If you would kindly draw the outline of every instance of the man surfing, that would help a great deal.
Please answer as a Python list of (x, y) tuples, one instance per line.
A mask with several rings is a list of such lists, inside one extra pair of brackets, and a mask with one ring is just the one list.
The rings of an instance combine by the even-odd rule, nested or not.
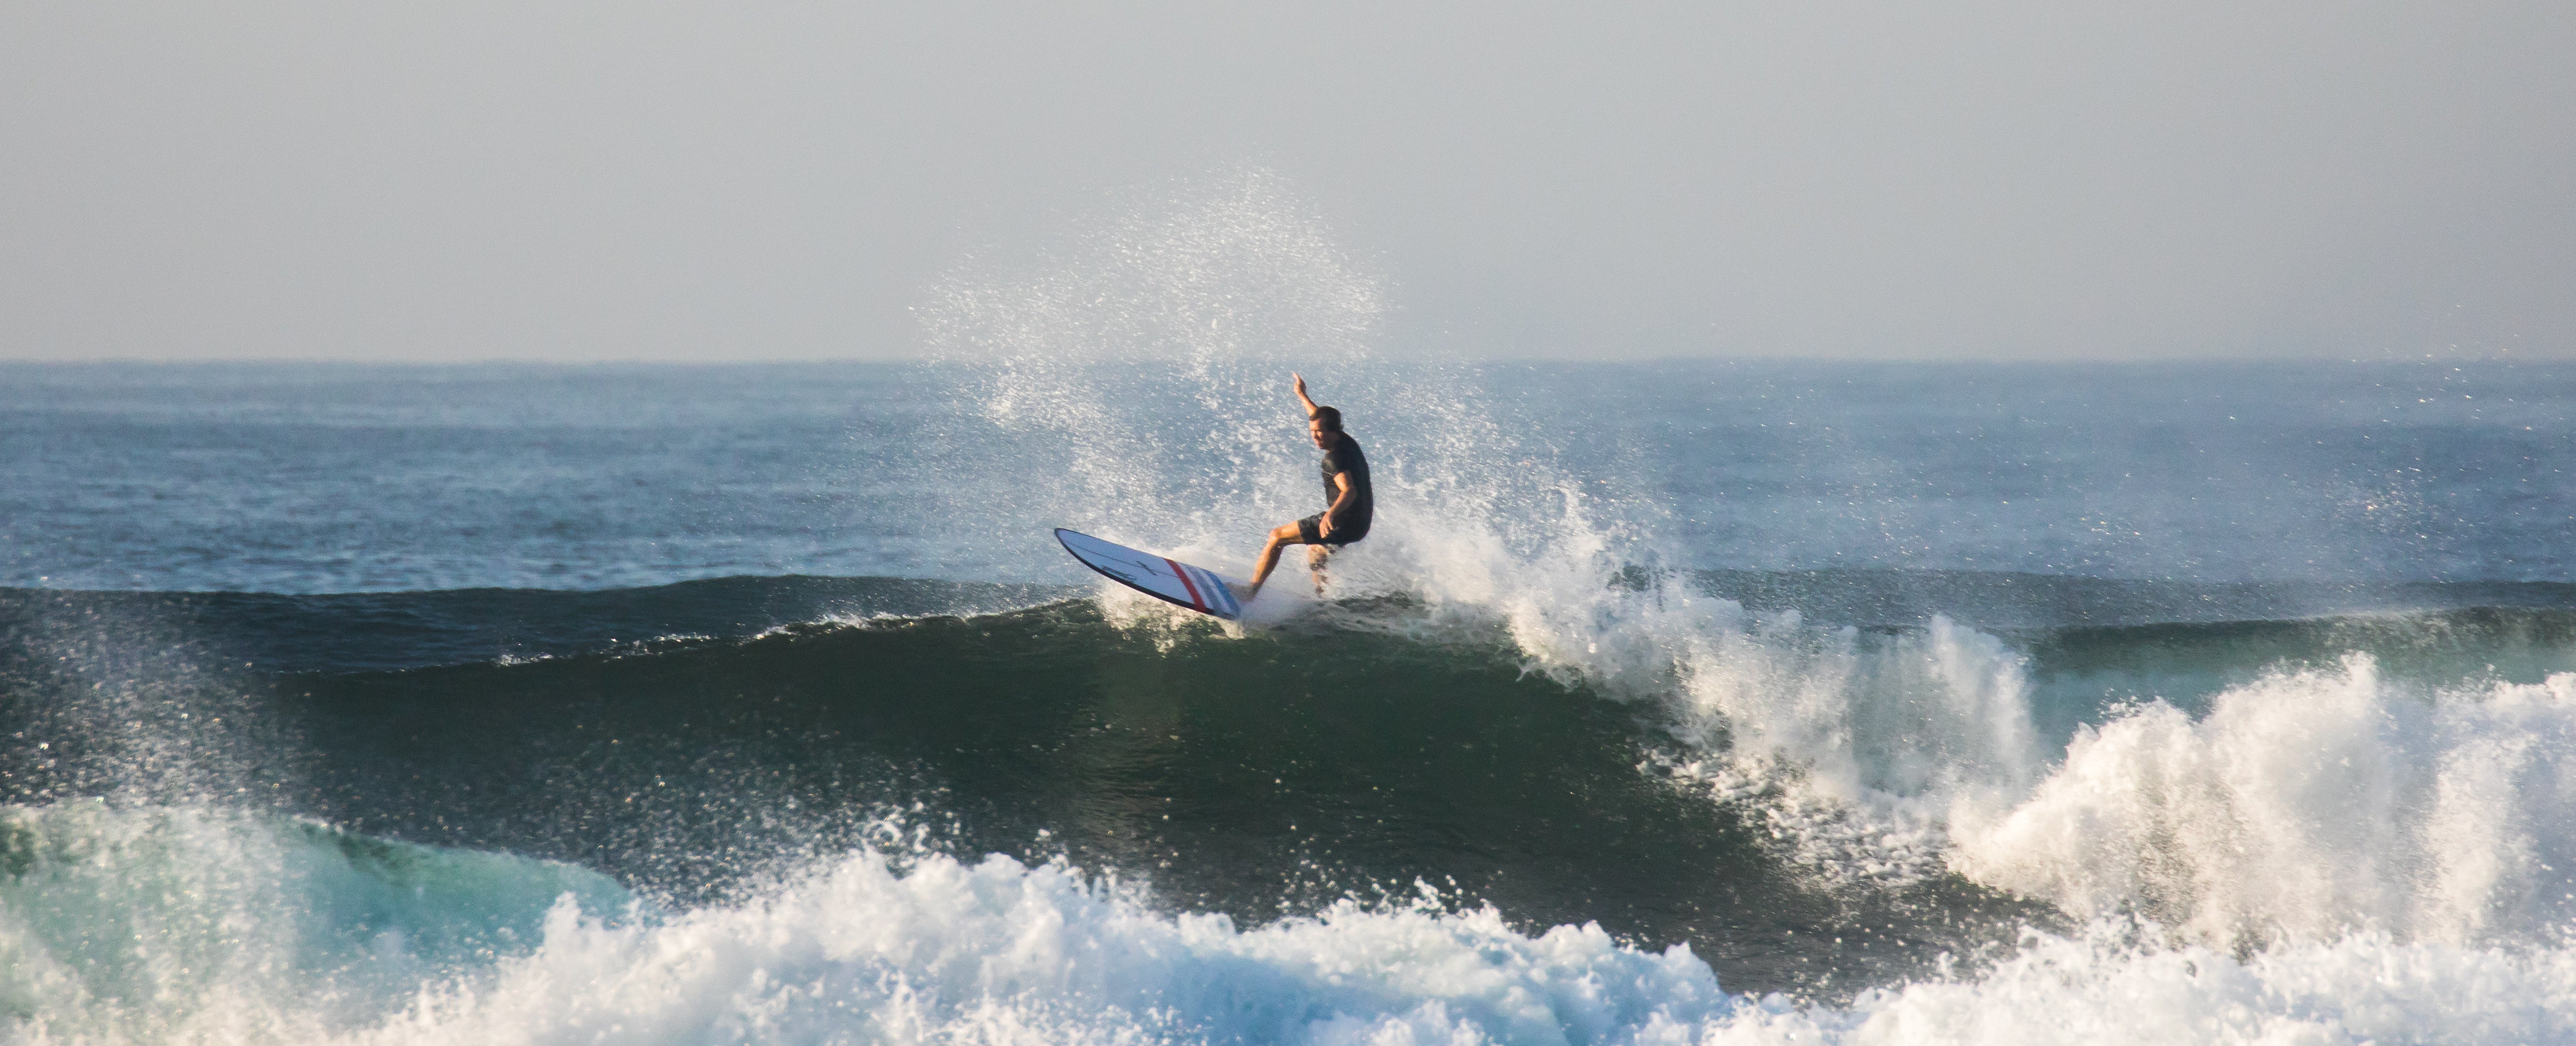
[(1302, 375), (1292, 373), (1294, 392), (1307, 414), (1311, 441), (1324, 452), (1321, 468), (1327, 507), (1323, 512), (1279, 526), (1270, 532), (1253, 575), (1241, 594), (1244, 602), (1253, 599), (1276, 566), (1284, 544), (1306, 544), (1307, 562), (1319, 596), (1324, 584), (1323, 566), (1333, 549), (1365, 538), (1374, 514), (1367, 461), (1357, 441), (1344, 432), (1341, 414), (1336, 407), (1317, 405), (1309, 395)]

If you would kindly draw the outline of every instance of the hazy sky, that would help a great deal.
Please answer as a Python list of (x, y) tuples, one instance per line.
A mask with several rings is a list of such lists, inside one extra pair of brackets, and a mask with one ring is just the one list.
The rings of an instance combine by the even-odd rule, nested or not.
[(1284, 178), (1388, 286), (1387, 352), (1420, 345), (1494, 356), (1764, 355), (2070, 358), (2461, 353), (2576, 358), (2576, 3), (2520, 3), (1321, 4), (1007, 5), (552, 3), (0, 3), (0, 358), (701, 359), (913, 356), (924, 347), (908, 308), (967, 258), (1010, 258), (1096, 211), (1149, 205), (1155, 185), (1253, 165)]

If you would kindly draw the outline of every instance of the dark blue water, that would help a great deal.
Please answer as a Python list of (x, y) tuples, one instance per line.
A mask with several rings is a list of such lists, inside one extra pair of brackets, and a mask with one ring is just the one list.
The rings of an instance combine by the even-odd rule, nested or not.
[[(312, 592), (497, 587), (596, 589), (725, 576), (800, 574), (1062, 582), (1079, 580), (1038, 541), (1050, 523), (1018, 498), (1064, 449), (1027, 443), (1151, 441), (1151, 431), (1031, 437), (981, 422), (965, 372), (885, 365), (656, 368), (16, 365), (0, 370), (0, 511), (7, 547), (0, 583), (36, 587)], [(2065, 366), (1742, 364), (1492, 367), (1467, 377), (1471, 409), (1499, 420), (1521, 458), (1536, 453), (1595, 492), (1651, 510), (1656, 547), (1710, 570), (1937, 569), (2211, 581), (2575, 581), (2576, 484), (2567, 471), (2576, 370), (2562, 366), (2307, 363), (2263, 365)], [(1399, 471), (1444, 434), (1404, 415), (1404, 382), (1459, 378), (1389, 365), (1351, 395), (1379, 410), (1360, 430)]]
[(922, 385), (912, 373), (860, 367), (581, 369), (497, 366), (403, 371), (355, 366), (16, 366), (0, 378), (0, 431), (14, 451), (5, 462), (8, 584), (58, 587), (280, 591), (387, 591), (496, 586), (595, 589), (744, 574), (937, 575), (917, 513), (879, 511), (931, 464), (916, 455), (868, 456), (865, 444), (917, 426)]

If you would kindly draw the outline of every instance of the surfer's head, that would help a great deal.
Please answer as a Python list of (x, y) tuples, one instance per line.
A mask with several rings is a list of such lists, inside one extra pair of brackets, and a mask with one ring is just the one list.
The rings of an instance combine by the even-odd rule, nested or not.
[(1317, 447), (1329, 449), (1335, 439), (1342, 431), (1342, 418), (1338, 409), (1330, 406), (1318, 406), (1310, 416), (1310, 436)]

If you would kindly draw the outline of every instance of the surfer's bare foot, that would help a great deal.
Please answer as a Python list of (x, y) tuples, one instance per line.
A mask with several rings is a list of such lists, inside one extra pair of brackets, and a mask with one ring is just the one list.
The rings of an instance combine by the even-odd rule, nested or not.
[(1249, 583), (1244, 585), (1234, 586), (1238, 602), (1249, 602), (1256, 597), (1261, 587), (1261, 583)]

